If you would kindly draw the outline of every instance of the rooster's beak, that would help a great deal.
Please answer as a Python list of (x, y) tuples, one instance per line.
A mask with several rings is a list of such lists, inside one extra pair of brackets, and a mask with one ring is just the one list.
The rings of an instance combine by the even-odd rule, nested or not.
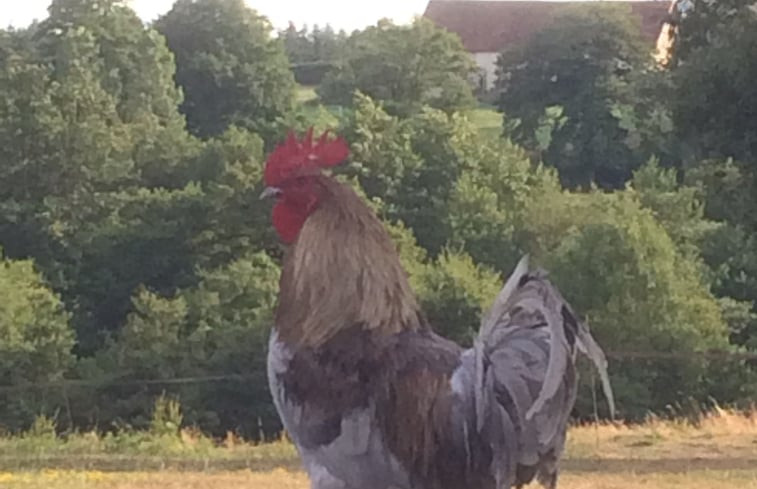
[(264, 191), (260, 194), (260, 200), (272, 197), (276, 197), (280, 195), (281, 194), (281, 190), (279, 188), (275, 187), (266, 187)]

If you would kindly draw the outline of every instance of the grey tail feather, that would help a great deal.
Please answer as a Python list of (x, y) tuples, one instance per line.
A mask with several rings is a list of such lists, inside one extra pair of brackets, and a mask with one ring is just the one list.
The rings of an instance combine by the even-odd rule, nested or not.
[(479, 338), (485, 338), (489, 336), (499, 320), (506, 312), (509, 305), (509, 301), (513, 294), (515, 292), (522, 277), (528, 274), (529, 268), (529, 255), (524, 255), (521, 259), (496, 298), (488, 313), (483, 320), (479, 332)]
[(582, 322), (578, 322), (578, 326), (577, 343), (580, 351), (592, 361), (599, 374), (603, 391), (607, 400), (610, 412), (611, 419), (615, 420), (616, 407), (607, 369), (608, 362), (602, 349), (596, 342), (590, 333), (589, 328)]
[[(478, 348), (482, 347), (491, 336), (494, 329), (501, 318), (507, 314), (516, 291), (520, 286), (523, 277), (529, 275), (544, 281), (549, 291), (547, 302), (536, 298), (521, 299), (520, 301), (540, 310), (548, 322), (555, 339), (565, 341), (561, 310), (564, 304), (575, 319), (578, 326), (577, 335), (578, 349), (592, 361), (599, 373), (603, 390), (608, 402), (611, 416), (614, 420), (615, 412), (614, 398), (607, 371), (607, 360), (602, 350), (592, 336), (587, 325), (580, 321), (557, 289), (546, 278), (546, 274), (543, 270), (529, 271), (529, 256), (525, 255), (520, 261), (495, 300), (489, 312), (483, 319), (477, 340)], [(531, 417), (553, 393), (559, 384), (558, 370), (565, 368), (563, 364), (567, 359), (556, 353), (557, 349), (551, 349), (547, 378), (548, 379), (534, 404), (527, 415), (527, 419)]]

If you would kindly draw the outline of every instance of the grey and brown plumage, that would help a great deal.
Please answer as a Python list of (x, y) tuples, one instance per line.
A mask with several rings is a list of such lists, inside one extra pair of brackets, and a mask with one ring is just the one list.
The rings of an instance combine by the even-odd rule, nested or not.
[(383, 225), (352, 189), (321, 173), (319, 169), (339, 163), (347, 154), (345, 142), (325, 136), (315, 142), (310, 132), (302, 142), (291, 137), (270, 156), (266, 169), (267, 195), (276, 195), (273, 224), (289, 247), (285, 254), (268, 364), (270, 386), (281, 420), (297, 447), (314, 489), (497, 489), (521, 486), (536, 478), (547, 488), (555, 487), (569, 417), (576, 395), (575, 355), (580, 349), (596, 363), (609, 393), (604, 356), (581, 321), (541, 271), (529, 271), (527, 259), (521, 261), (485, 317), (473, 347), (467, 350), (435, 333), (421, 311), (392, 242)]

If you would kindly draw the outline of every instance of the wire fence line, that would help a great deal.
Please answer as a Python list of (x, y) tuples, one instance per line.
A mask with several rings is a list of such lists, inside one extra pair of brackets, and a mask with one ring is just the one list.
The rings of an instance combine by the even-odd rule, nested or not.
[(70, 387), (126, 387), (133, 386), (166, 385), (196, 384), (227, 381), (231, 380), (242, 381), (258, 379), (261, 375), (249, 374), (226, 374), (222, 375), (195, 376), (185, 377), (178, 377), (159, 379), (124, 379), (120, 378), (81, 380), (83, 379), (61, 379), (56, 381), (37, 383), (23, 383), (12, 385), (0, 385), (0, 392), (28, 390), (35, 389), (48, 389)]
[[(39, 390), (61, 388), (95, 388), (141, 386), (162, 386), (199, 384), (217, 382), (233, 381), (242, 382), (250, 380), (259, 380), (261, 373), (256, 374), (226, 374), (164, 378), (134, 379), (115, 377), (99, 379), (61, 379), (47, 382), (31, 383), (22, 383), (11, 385), (0, 385), (0, 393), (7, 392), (30, 390)], [(704, 359), (757, 360), (757, 352), (738, 352), (716, 351), (684, 352), (634, 351), (609, 351), (605, 353), (608, 358), (615, 360), (677, 360)]]
[(757, 360), (757, 352), (731, 352), (714, 350), (712, 351), (689, 352), (630, 351), (610, 351), (605, 353), (607, 357), (620, 360), (625, 359), (682, 359), (705, 358), (711, 359), (718, 358), (726, 358), (738, 360)]

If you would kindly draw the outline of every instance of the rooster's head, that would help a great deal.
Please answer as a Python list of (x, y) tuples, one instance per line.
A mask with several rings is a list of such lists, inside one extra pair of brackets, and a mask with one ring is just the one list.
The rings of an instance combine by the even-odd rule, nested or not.
[(273, 209), (273, 225), (284, 243), (293, 243), (308, 216), (317, 209), (322, 197), (322, 186), (319, 182), (322, 169), (335, 166), (345, 160), (349, 154), (349, 147), (341, 137), (330, 138), (327, 130), (318, 138), (314, 140), (312, 127), (301, 140), (291, 131), (286, 140), (275, 148), (267, 160), (264, 173), (264, 180), (266, 188), (260, 198), (274, 197), (277, 201)]

